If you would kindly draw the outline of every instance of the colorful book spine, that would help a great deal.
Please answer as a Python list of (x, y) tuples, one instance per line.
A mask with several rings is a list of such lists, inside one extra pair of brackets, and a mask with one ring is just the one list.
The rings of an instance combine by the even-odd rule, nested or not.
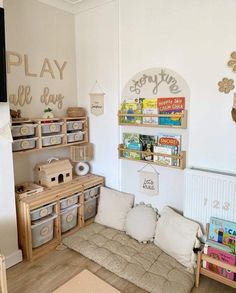
[[(210, 246), (205, 245), (204, 250), (204, 254), (205, 254), (215, 259), (227, 264), (234, 265), (236, 264), (236, 256), (232, 254), (226, 252)], [(205, 261), (204, 263), (203, 261), (203, 267), (210, 271), (211, 271), (227, 278), (231, 280), (234, 280), (234, 272), (231, 272), (231, 271), (211, 263)]]
[[(181, 149), (181, 135), (167, 134), (162, 134), (158, 135), (158, 147), (166, 148), (166, 154), (177, 155), (180, 153)], [(164, 159), (170, 161), (172, 166), (179, 166), (180, 164), (180, 160), (176, 158), (165, 157)], [(158, 150), (164, 153), (164, 150), (160, 149), (156, 149), (158, 153)]]
[[(142, 113), (148, 115), (158, 114), (157, 101), (157, 99), (143, 99), (142, 104)], [(143, 124), (158, 124), (158, 117), (150, 117), (146, 116), (148, 117), (143, 117)]]
[(167, 98), (158, 98), (158, 104), (159, 114), (175, 114), (175, 117), (171, 117), (165, 116), (159, 118), (159, 124), (162, 125), (181, 126), (181, 124), (182, 114), (185, 108), (185, 98), (183, 97), (169, 97)]
[(139, 102), (139, 100), (127, 100), (122, 103), (121, 108), (120, 110), (121, 114), (130, 114), (132, 115), (123, 116), (120, 117), (120, 121), (121, 123), (134, 124), (141, 124), (142, 122), (142, 118), (140, 115), (134, 116), (133, 115), (138, 114), (142, 114), (142, 103)]

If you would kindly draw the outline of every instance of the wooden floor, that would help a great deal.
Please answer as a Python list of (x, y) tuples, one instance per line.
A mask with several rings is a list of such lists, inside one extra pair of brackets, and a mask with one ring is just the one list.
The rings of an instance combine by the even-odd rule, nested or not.
[[(33, 262), (23, 262), (7, 270), (7, 275), (8, 289), (9, 293), (48, 293), (60, 286), (84, 269), (87, 269), (122, 292), (127, 293), (144, 293), (147, 292), (137, 287), (131, 283), (119, 277), (79, 254), (69, 249), (59, 251), (55, 250)], [(235, 293), (235, 290), (203, 276), (200, 280), (200, 287), (192, 289), (192, 293)]]

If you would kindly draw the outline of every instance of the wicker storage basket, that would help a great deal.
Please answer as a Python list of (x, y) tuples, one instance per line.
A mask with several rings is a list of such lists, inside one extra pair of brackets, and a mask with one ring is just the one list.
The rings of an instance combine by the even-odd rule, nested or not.
[(67, 113), (68, 117), (82, 117), (86, 116), (86, 112), (84, 108), (80, 107), (70, 107), (67, 109)]

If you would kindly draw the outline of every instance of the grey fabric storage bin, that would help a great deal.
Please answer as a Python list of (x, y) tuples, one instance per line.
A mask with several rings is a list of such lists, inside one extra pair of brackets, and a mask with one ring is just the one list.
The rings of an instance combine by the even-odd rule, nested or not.
[(35, 138), (20, 139), (14, 140), (12, 146), (13, 151), (20, 151), (25, 150), (32, 149), (36, 148), (36, 141), (39, 139), (34, 137)]
[(63, 209), (64, 209), (77, 203), (78, 201), (78, 199), (81, 193), (77, 193), (71, 196), (60, 200), (60, 208)]
[(62, 137), (65, 135), (61, 134), (58, 134), (60, 135), (47, 136), (43, 136), (42, 139), (42, 146), (48, 146), (60, 144), (62, 143)]
[(46, 124), (42, 123), (41, 125), (42, 133), (43, 134), (57, 133), (61, 132), (61, 127), (63, 123), (64, 122), (53, 122), (51, 123), (44, 123)]
[(84, 133), (86, 132), (79, 131), (78, 132), (74, 132), (70, 133), (67, 134), (67, 142), (72, 142), (79, 141), (83, 140), (84, 136)]
[(84, 203), (84, 219), (85, 221), (93, 217), (95, 217), (95, 216), (97, 212), (97, 197), (90, 199)]
[(38, 125), (34, 124), (22, 124), (20, 125), (13, 125), (11, 128), (13, 138), (14, 137), (31, 136), (33, 136), (35, 133), (35, 127)]
[(81, 205), (75, 204), (65, 209), (61, 210), (60, 214), (61, 220), (61, 232), (63, 233), (67, 231), (72, 229), (73, 228), (77, 225), (78, 213), (78, 207)]
[(39, 208), (31, 211), (30, 214), (31, 217), (31, 221), (35, 221), (42, 218), (52, 214), (53, 212), (53, 206), (57, 203), (51, 203), (53, 204), (46, 205)]
[(72, 131), (79, 130), (83, 129), (83, 123), (86, 121), (81, 120), (83, 121), (79, 120), (73, 120), (71, 121), (67, 121), (67, 131)]
[(100, 185), (93, 187), (85, 190), (84, 193), (84, 199), (87, 200), (94, 197), (99, 193)]
[(84, 206), (84, 220), (87, 220), (95, 216), (97, 212), (97, 201), (98, 201), (100, 185), (93, 187), (84, 191), (84, 201), (85, 199)]
[(32, 238), (32, 248), (36, 248), (48, 242), (53, 239), (53, 233), (54, 219), (58, 216), (56, 215), (52, 215), (43, 219), (33, 222), (31, 226)]

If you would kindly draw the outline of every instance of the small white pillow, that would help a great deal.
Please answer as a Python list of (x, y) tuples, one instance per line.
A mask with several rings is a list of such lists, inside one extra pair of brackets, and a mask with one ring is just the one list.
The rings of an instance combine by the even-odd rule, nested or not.
[(95, 222), (115, 229), (123, 231), (125, 230), (125, 223), (127, 214), (132, 207), (134, 203), (134, 195), (127, 193), (122, 192), (112, 189), (104, 187), (101, 187), (100, 197), (97, 214), (95, 218)]
[(140, 242), (144, 242), (153, 241), (154, 237), (157, 220), (157, 212), (150, 206), (148, 206), (144, 204), (141, 204), (134, 207), (134, 208), (129, 211), (126, 220), (126, 234), (130, 235), (132, 237)]
[(162, 209), (161, 216), (157, 222), (154, 243), (165, 252), (176, 259), (179, 262), (191, 270), (195, 267), (196, 263), (196, 256), (193, 252), (193, 247), (199, 247), (200, 243), (197, 238), (197, 235), (199, 238), (202, 234), (199, 224), (188, 219), (180, 215), (170, 208), (166, 206)]

